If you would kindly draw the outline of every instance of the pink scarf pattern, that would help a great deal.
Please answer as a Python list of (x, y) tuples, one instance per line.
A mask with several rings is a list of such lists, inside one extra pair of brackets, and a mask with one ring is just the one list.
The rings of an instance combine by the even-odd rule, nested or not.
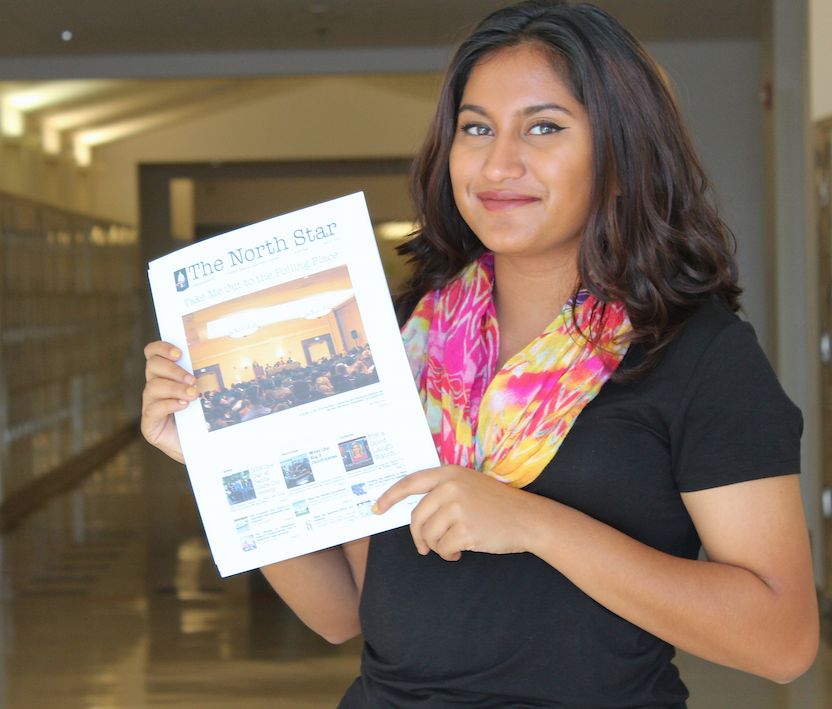
[[(405, 347), (441, 462), (474, 468), (515, 487), (525, 487), (539, 475), (554, 456), (582, 410), (594, 398), (619, 365), (628, 348), (631, 326), (622, 303), (601, 304), (584, 290), (580, 292), (574, 306), (571, 300), (543, 333), (497, 371), (499, 332), (492, 295), (494, 275), (493, 255), (487, 252), (448, 285), (423, 297), (401, 332)], [(594, 345), (581, 333), (601, 333)]]

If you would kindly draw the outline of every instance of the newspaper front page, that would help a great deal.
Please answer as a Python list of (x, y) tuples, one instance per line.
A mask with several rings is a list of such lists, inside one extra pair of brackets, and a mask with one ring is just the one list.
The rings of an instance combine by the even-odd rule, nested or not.
[(212, 553), (221, 575), (227, 576), (407, 524), (416, 498), (407, 499), (382, 516), (372, 514), (372, 506), (381, 493), (404, 475), (439, 464), (399, 334), (363, 194), (357, 193), (243, 228), (194, 244), (150, 263), (149, 278), (161, 336), (182, 350), (181, 366), (196, 375), (201, 398), (175, 416), (186, 464)]

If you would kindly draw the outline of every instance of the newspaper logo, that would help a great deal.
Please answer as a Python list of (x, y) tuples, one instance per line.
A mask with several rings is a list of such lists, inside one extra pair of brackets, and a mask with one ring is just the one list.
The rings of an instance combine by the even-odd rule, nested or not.
[(186, 290), (189, 288), (189, 284), (185, 268), (175, 271), (174, 276), (176, 284), (176, 288), (177, 292), (181, 292)]

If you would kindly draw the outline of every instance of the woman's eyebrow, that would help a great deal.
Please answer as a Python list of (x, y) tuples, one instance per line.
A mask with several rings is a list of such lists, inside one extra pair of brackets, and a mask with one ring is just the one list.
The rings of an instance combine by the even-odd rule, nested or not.
[(572, 116), (573, 114), (566, 108), (558, 104), (548, 103), (528, 107), (522, 111), (523, 115), (530, 115), (548, 110), (566, 113), (568, 115)]
[(481, 115), (487, 118), (488, 114), (487, 111), (483, 108), (479, 106), (471, 104), (464, 104), (460, 106), (458, 113), (461, 113), (465, 111), (470, 111)]
[[(526, 116), (549, 110), (553, 111), (562, 112), (570, 116), (574, 115), (568, 109), (558, 104), (550, 103), (542, 104), (530, 106), (522, 110), (521, 114)], [(481, 115), (488, 118), (488, 113), (483, 107), (472, 104), (462, 104), (459, 109), (459, 113), (466, 111), (470, 111)]]

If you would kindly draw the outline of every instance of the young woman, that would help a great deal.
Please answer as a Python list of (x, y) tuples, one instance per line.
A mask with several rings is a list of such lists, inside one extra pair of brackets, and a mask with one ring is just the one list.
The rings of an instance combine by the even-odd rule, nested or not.
[[(818, 619), (807, 534), (797, 481), (801, 413), (786, 398), (747, 324), (737, 318), (739, 288), (727, 230), (711, 205), (709, 189), (662, 74), (634, 39), (610, 17), (592, 6), (528, 2), (495, 12), (462, 44), (450, 68), (430, 135), (415, 164), (414, 195), (422, 229), (403, 249), (417, 266), (410, 290), (400, 298), (405, 344), (444, 466), (409, 475), (378, 499), (379, 515), (408, 495), (425, 494), (405, 528), (262, 569), (274, 587), (308, 625), (335, 643), (364, 632), (362, 672), (343, 700), (341, 707), (456, 707), (683, 708), (688, 694), (672, 662), (673, 647), (784, 683), (804, 672), (817, 653)], [(197, 398), (193, 377), (175, 364), (180, 354), (167, 343), (149, 344), (143, 425), (147, 439), (181, 461), (172, 414)], [(697, 560), (701, 541), (708, 560)]]

